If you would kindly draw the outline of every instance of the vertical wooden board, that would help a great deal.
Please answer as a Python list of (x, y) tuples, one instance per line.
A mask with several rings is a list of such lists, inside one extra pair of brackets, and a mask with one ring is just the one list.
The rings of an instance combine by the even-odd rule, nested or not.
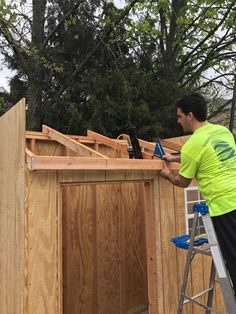
[(116, 314), (120, 313), (120, 296), (119, 291), (120, 287), (119, 264), (119, 240), (118, 213), (119, 209), (118, 207), (117, 190), (118, 186), (115, 184), (110, 185), (97, 185), (96, 202), (96, 210), (97, 246), (97, 281), (98, 305), (97, 314)]
[(165, 313), (164, 310), (164, 283), (165, 279), (163, 276), (163, 259), (162, 252), (163, 254), (162, 247), (162, 225), (160, 205), (161, 198), (160, 193), (160, 185), (159, 178), (158, 178), (154, 180), (153, 185), (153, 196), (154, 214), (154, 218), (152, 222), (154, 224), (153, 227), (153, 233), (155, 238), (155, 242), (154, 247), (156, 251), (155, 257), (156, 259), (155, 279), (157, 283), (156, 289), (157, 307), (158, 313)]
[[(178, 187), (174, 185), (175, 212), (176, 236), (180, 236), (186, 234), (185, 209), (184, 196), (184, 192), (183, 188)], [(178, 297), (179, 299), (179, 295), (183, 278), (185, 264), (187, 253), (187, 251), (179, 248), (176, 248), (177, 259), (178, 271)], [(191, 272), (189, 272), (188, 284), (186, 290), (186, 294), (188, 295), (192, 295), (191, 274)], [(192, 313), (193, 309), (193, 305), (191, 303), (187, 303), (189, 304), (184, 305), (183, 313), (188, 314)]]
[(124, 252), (124, 260), (121, 262), (124, 263), (123, 273), (121, 275), (121, 285), (122, 302), (125, 298), (125, 302), (122, 313), (125, 313), (132, 309), (142, 306), (147, 308), (148, 301), (147, 300), (147, 290), (146, 267), (146, 250), (145, 245), (144, 214), (144, 183), (120, 183), (121, 195), (119, 208), (121, 209), (124, 236), (120, 235), (121, 239), (121, 243), (120, 248), (121, 252)]
[(159, 212), (159, 191), (157, 181), (155, 179), (155, 183), (147, 182), (145, 184), (145, 229), (146, 241), (147, 263), (147, 272), (148, 294), (148, 310), (149, 314), (164, 313), (163, 299), (163, 280), (162, 263), (161, 244)]
[(0, 140), (1, 147), (0, 162), (0, 279), (0, 313), (4, 313), (8, 314), (15, 313), (23, 314), (24, 288), (24, 165), (25, 143), (24, 132), (25, 134), (25, 106), (24, 99), (18, 103), (0, 118), (0, 131), (1, 135)]
[(226, 309), (223, 296), (221, 290), (219, 281), (217, 281), (215, 287), (215, 291), (214, 295), (213, 306), (219, 311), (224, 313), (225, 311), (226, 313)]
[[(203, 261), (203, 257), (205, 257), (201, 254), (196, 254), (193, 259), (191, 263), (191, 270), (192, 290), (192, 294), (195, 295), (203, 291), (204, 291), (204, 278)], [(193, 304), (193, 314), (202, 314), (203, 312), (203, 310), (199, 305)], [(204, 304), (204, 296), (202, 296), (198, 298), (197, 301)]]
[[(211, 264), (212, 260), (210, 256), (203, 256), (203, 276), (204, 290), (209, 288), (210, 275), (211, 269)], [(207, 304), (207, 294), (204, 298), (204, 303)], [(213, 301), (214, 303), (214, 300)]]
[(170, 242), (171, 238), (176, 235), (175, 216), (175, 208), (174, 189), (173, 184), (162, 178), (160, 178), (159, 184), (161, 219), (162, 250), (163, 276), (165, 279), (163, 286), (164, 294), (164, 313), (167, 314), (176, 313), (177, 309), (178, 291), (178, 272), (176, 250)]
[(88, 185), (86, 186), (64, 186), (62, 189), (62, 221), (63, 265), (63, 314), (87, 314), (96, 313), (97, 304), (96, 299), (95, 273), (96, 255), (96, 247), (95, 220), (96, 216), (95, 203), (95, 185)]
[(54, 171), (26, 172), (26, 211), (27, 209), (26, 223), (28, 232), (27, 236), (28, 246), (27, 257), (26, 284), (27, 298), (25, 304), (25, 309), (26, 313), (32, 313), (36, 314), (47, 313), (53, 314), (59, 313), (58, 291), (59, 287), (58, 274), (59, 269), (58, 260), (59, 256), (58, 247), (58, 226), (57, 193), (57, 173)]

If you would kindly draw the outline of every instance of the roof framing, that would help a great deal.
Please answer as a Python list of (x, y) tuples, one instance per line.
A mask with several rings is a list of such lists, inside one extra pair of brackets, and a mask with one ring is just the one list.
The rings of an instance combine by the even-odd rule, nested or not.
[(74, 139), (72, 139), (61, 133), (45, 125), (43, 125), (43, 131), (47, 136), (61, 144), (75, 152), (80, 153), (78, 154), (82, 157), (99, 157), (107, 159), (108, 157), (94, 150), (79, 142)]
[[(63, 134), (43, 124), (43, 132), (32, 132), (26, 131), (26, 138), (29, 142), (26, 148), (26, 162), (29, 170), (109, 170), (159, 170), (163, 169), (163, 161), (151, 155), (155, 147), (155, 143), (148, 142), (143, 140), (138, 140), (142, 149), (143, 159), (129, 159), (127, 148), (127, 141), (117, 139), (113, 139), (92, 131), (88, 129), (87, 136), (76, 136)], [(71, 151), (75, 152), (80, 156), (46, 156), (38, 155), (32, 152), (31, 148), (35, 147), (37, 140), (49, 140), (59, 143)], [(109, 148), (122, 153), (123, 158), (110, 158), (104, 153), (99, 152), (99, 145), (105, 146)], [(180, 164), (171, 162), (170, 167), (172, 169), (178, 169)], [(94, 150), (85, 144), (94, 145)], [(30, 144), (30, 140), (34, 142), (34, 146)], [(145, 153), (144, 149), (150, 151)]]

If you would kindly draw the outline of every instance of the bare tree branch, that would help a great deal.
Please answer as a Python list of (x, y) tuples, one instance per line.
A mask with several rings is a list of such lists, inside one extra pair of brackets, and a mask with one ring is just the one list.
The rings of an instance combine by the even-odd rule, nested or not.
[(236, 2), (236, 0), (233, 0), (230, 5), (229, 5), (227, 10), (218, 24), (208, 33), (206, 37), (201, 40), (199, 44), (194, 47), (194, 49), (187, 54), (182, 61), (182, 67), (184, 66), (189, 59), (195, 52), (195, 51), (203, 45), (214, 33), (218, 30), (225, 20), (229, 14), (231, 12), (232, 8)]

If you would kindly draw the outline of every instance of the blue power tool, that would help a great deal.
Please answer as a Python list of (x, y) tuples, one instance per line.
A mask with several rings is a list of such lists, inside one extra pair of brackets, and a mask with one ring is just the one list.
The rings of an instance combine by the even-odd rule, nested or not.
[(156, 140), (156, 145), (154, 151), (153, 156), (157, 157), (163, 160), (164, 159), (163, 157), (165, 154), (163, 147), (160, 141), (160, 139), (158, 136)]

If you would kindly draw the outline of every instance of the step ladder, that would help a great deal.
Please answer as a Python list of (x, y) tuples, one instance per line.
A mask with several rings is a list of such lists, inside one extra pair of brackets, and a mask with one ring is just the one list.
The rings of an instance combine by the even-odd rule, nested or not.
[[(203, 204), (197, 204), (193, 206), (194, 216), (192, 230), (189, 241), (188, 245), (188, 249), (181, 288), (177, 314), (182, 314), (183, 309), (184, 305), (190, 302), (197, 304), (202, 307), (206, 309), (206, 314), (215, 313), (222, 313), (212, 308), (213, 295), (215, 283), (215, 276), (217, 272), (220, 285), (226, 308), (227, 314), (236, 314), (236, 300), (228, 272), (226, 269), (225, 265), (217, 239), (213, 224), (209, 214), (207, 205)], [(212, 256), (212, 261), (209, 285), (209, 289), (205, 290), (194, 296), (188, 296), (185, 294), (187, 285), (188, 277), (190, 269), (192, 259), (196, 253), (199, 253)], [(206, 249), (199, 248), (195, 246), (196, 242), (195, 240), (199, 216), (200, 218), (201, 216), (205, 230), (207, 236), (208, 244)], [(207, 304), (200, 303), (197, 299), (203, 295), (207, 295)], [(178, 247), (182, 247), (177, 245), (176, 245)]]

